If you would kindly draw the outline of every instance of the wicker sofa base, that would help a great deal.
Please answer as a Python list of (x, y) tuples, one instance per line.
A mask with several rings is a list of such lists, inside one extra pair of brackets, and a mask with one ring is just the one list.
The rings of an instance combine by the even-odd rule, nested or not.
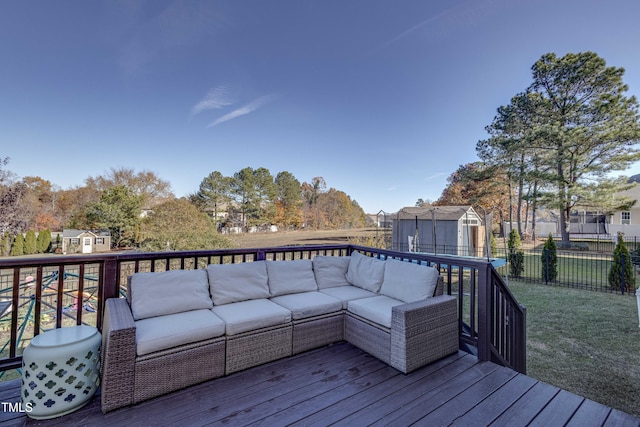
[(389, 330), (351, 313), (347, 313), (345, 317), (345, 341), (346, 341), (388, 364), (390, 364), (390, 353), (391, 343)]
[(336, 342), (344, 340), (344, 316), (342, 310), (338, 312), (308, 319), (294, 321), (293, 326), (293, 330), (292, 353), (295, 354), (315, 348), (321, 347)]
[(248, 332), (236, 335), (227, 336), (226, 341), (226, 356), (225, 373), (228, 374), (239, 371), (285, 357), (292, 355), (292, 325), (285, 325)]
[(195, 343), (143, 356), (137, 357), (135, 364), (134, 404), (202, 382), (219, 377), (224, 376), (225, 346), (225, 337)]

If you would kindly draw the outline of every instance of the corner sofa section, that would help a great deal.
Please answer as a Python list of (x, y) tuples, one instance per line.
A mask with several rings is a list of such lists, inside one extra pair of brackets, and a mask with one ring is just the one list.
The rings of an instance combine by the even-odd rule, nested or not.
[(457, 310), (455, 297), (442, 295), (442, 281), (436, 269), (393, 259), (381, 260), (355, 252), (347, 257), (317, 256), (312, 260), (258, 261), (235, 264), (211, 264), (204, 270), (175, 270), (157, 273), (136, 273), (130, 279), (127, 299), (107, 299), (103, 331), (102, 412), (133, 404), (195, 384), (335, 342), (345, 340), (405, 373), (409, 372), (458, 350)]

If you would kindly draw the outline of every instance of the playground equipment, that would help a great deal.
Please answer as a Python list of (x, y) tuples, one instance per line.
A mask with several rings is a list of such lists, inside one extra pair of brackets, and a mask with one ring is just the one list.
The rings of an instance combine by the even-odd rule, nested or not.
[[(61, 281), (59, 271), (55, 270), (44, 275), (40, 284), (33, 276), (26, 276), (19, 284), (19, 294), (18, 298), (20, 302), (17, 307), (12, 307), (12, 299), (13, 287), (7, 287), (0, 290), (0, 331), (3, 331), (10, 329), (11, 317), (12, 310), (17, 310), (18, 324), (16, 343), (18, 349), (23, 341), (31, 340), (25, 336), (28, 326), (35, 324), (36, 287), (41, 285), (41, 294), (40, 303), (42, 308), (40, 312), (40, 325), (43, 331), (55, 328), (55, 326), (47, 328), (48, 323), (41, 320), (50, 317), (55, 320), (59, 293), (58, 287), (60, 282), (69, 287), (62, 289), (63, 302), (61, 315), (67, 318), (72, 319), (77, 323), (77, 310), (83, 310), (88, 313), (92, 313), (96, 311), (98, 284), (98, 277), (90, 274), (83, 274), (84, 284), (82, 292), (72, 284), (77, 284), (80, 277), (77, 273), (63, 272)], [(0, 332), (0, 353), (4, 353), (11, 342), (11, 337), (5, 338), (7, 334)], [(7, 370), (0, 373), (1, 379)], [(83, 319), (82, 324), (88, 324)]]

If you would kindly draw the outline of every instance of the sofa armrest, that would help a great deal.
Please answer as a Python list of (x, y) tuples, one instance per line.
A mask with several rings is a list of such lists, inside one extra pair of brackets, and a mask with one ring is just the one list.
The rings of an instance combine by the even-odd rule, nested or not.
[(457, 310), (456, 298), (447, 294), (420, 301), (393, 307), (392, 312), (391, 339), (391, 365), (402, 372), (407, 373), (457, 351), (459, 346)]
[(106, 301), (102, 335), (102, 363), (101, 408), (103, 413), (122, 407), (133, 404), (135, 363), (136, 356), (135, 329), (135, 323), (129, 305), (125, 299), (111, 298)]

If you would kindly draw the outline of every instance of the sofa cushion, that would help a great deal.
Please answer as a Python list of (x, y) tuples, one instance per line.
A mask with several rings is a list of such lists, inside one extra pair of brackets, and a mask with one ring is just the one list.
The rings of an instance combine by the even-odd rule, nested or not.
[(289, 261), (266, 261), (268, 277), (268, 283), (271, 296), (276, 296), (304, 292), (317, 291), (318, 287), (315, 278), (312, 267), (312, 261), (308, 259), (300, 259)]
[(273, 302), (266, 299), (255, 299), (246, 301), (239, 302), (216, 306), (215, 304), (212, 311), (222, 319), (223, 319), (226, 325), (226, 335), (234, 335), (262, 328), (291, 323), (291, 312), (283, 307)]
[(384, 275), (385, 261), (375, 258), (366, 256), (358, 252), (352, 252), (346, 277), (349, 282), (354, 285), (372, 292), (378, 292), (382, 284)]
[(326, 294), (315, 291), (316, 292), (308, 292), (284, 295), (270, 298), (270, 300), (282, 306), (290, 311), (294, 320), (298, 320), (321, 315), (337, 312), (342, 309), (342, 301)]
[(136, 321), (136, 351), (139, 356), (175, 347), (221, 336), (225, 333), (225, 322), (209, 310), (202, 309), (143, 319)]
[(220, 305), (254, 299), (268, 298), (270, 296), (268, 284), (268, 279), (265, 261), (256, 261), (234, 264), (210, 264), (207, 268), (212, 299), (214, 305)]
[(212, 305), (207, 278), (207, 273), (203, 270), (171, 270), (171, 271), (147, 273), (137, 273), (133, 274), (130, 281), (131, 297), (131, 308), (134, 320), (138, 320), (157, 316), (161, 316), (199, 309), (210, 309)]
[(351, 258), (352, 257), (347, 256), (315, 256), (313, 259), (313, 268), (317, 284), (319, 289), (323, 289), (327, 288), (350, 285), (346, 278), (346, 276)]
[(376, 296), (379, 294), (351, 285), (347, 285), (349, 286), (344, 286), (321, 289), (319, 292), (323, 293), (341, 300), (343, 305), (343, 309), (346, 309), (350, 300), (352, 300)]
[(382, 295), (378, 296), (349, 301), (348, 306), (348, 311), (370, 321), (383, 326), (387, 328), (391, 328), (392, 314), (392, 307), (404, 304), (404, 302)]
[(426, 299), (433, 296), (436, 287), (439, 274), (435, 268), (402, 261), (393, 259), (387, 259), (386, 262), (383, 282), (380, 291), (381, 294), (400, 300), (407, 303)]

